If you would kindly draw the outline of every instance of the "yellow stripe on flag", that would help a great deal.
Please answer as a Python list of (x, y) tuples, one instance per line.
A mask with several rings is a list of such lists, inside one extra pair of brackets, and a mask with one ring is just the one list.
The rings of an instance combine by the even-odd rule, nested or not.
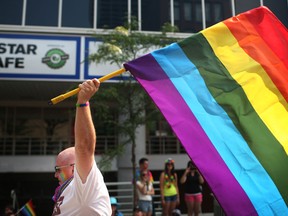
[[(219, 23), (211, 28), (201, 32), (210, 44), (215, 54), (223, 64), (238, 84), (241, 85), (246, 95), (254, 109), (267, 127), (283, 147), (288, 155), (288, 129), (287, 125), (288, 121), (288, 107), (284, 98), (261, 65), (250, 57), (239, 45), (237, 41), (228, 28), (224, 23)], [(255, 35), (247, 40), (252, 40)], [(219, 35), (221, 35), (221, 39), (219, 39)]]

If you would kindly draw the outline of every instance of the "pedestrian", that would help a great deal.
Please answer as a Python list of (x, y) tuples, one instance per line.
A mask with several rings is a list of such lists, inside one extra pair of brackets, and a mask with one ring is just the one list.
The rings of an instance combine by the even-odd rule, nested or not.
[(138, 203), (139, 207), (143, 214), (143, 216), (151, 216), (153, 211), (152, 195), (154, 195), (154, 191), (153, 184), (150, 180), (150, 178), (149, 174), (147, 170), (145, 170), (141, 172), (140, 181), (139, 179), (136, 183), (137, 187)]
[(110, 197), (110, 201), (112, 210), (112, 212), (111, 216), (123, 216), (122, 212), (119, 210), (120, 204), (118, 203), (116, 198), (114, 197)]
[(187, 167), (184, 172), (180, 180), (180, 184), (185, 184), (185, 197), (185, 201), (187, 208), (188, 212), (187, 216), (192, 216), (194, 213), (194, 216), (198, 216), (201, 211), (202, 197), (202, 185), (204, 182), (204, 180), (202, 176), (199, 172), (198, 170), (192, 162), (192, 161), (187, 162)]
[(139, 167), (140, 168), (136, 169), (136, 181), (141, 179), (141, 172), (143, 171), (147, 171), (149, 175), (149, 181), (153, 182), (154, 181), (153, 176), (149, 169), (149, 160), (146, 158), (144, 157), (140, 159), (139, 162)]
[(160, 184), (161, 200), (163, 212), (163, 216), (172, 216), (172, 213), (176, 206), (180, 204), (179, 194), (178, 183), (177, 174), (175, 171), (174, 165), (174, 161), (170, 158), (168, 158), (165, 162), (165, 168), (163, 172), (161, 173), (160, 178)]
[[(149, 180), (152, 184), (154, 181), (153, 176), (150, 170), (149, 169), (149, 162), (148, 158), (143, 157), (141, 158), (140, 158), (138, 162), (139, 164), (139, 168), (136, 169), (135, 178), (136, 183), (137, 181), (141, 181), (141, 173), (144, 171), (148, 172)], [(152, 197), (152, 212), (154, 216), (154, 206), (153, 195)], [(136, 199), (138, 204), (139, 199), (138, 194), (136, 194)]]
[(75, 123), (74, 129), (75, 133), (75, 146), (67, 148), (59, 153), (56, 159), (55, 176), (59, 182), (59, 186), (55, 191), (53, 198), (54, 202), (55, 202), (52, 216), (61, 215), (67, 215), (71, 216), (78, 215), (100, 215), (111, 216), (111, 206), (108, 191), (103, 179), (103, 177), (95, 161), (94, 154), (96, 146), (96, 134), (91, 115), (89, 103), (90, 98), (98, 91), (100, 84), (99, 80), (94, 79), (92, 80), (88, 80), (79, 85), (79, 91), (77, 97)]

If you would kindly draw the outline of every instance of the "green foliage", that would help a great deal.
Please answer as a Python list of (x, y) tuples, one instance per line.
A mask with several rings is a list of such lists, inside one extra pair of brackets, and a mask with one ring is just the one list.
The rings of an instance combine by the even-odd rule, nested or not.
[(110, 149), (109, 153), (108, 153), (104, 155), (102, 155), (101, 161), (97, 162), (99, 168), (100, 166), (101, 170), (110, 170), (111, 168), (111, 162), (115, 156), (116, 157), (118, 155), (123, 153), (125, 144), (119, 144), (121, 145), (117, 145), (116, 148)]
[(107, 32), (107, 34), (99, 35), (94, 35), (104, 43), (99, 46), (98, 52), (90, 55), (88, 60), (91, 62), (99, 63), (103, 62), (112, 64), (116, 64), (117, 66), (121, 67), (124, 62), (130, 61), (146, 53), (158, 48), (163, 47), (167, 45), (177, 41), (177, 38), (170, 38), (165, 35), (161, 34), (148, 34), (137, 32), (130, 31), (122, 26), (120, 26), (115, 28), (112, 32)]
[(176, 26), (172, 26), (171, 23), (166, 22), (162, 27), (162, 33), (165, 34), (168, 32), (179, 32), (179, 28)]
[[(97, 103), (102, 105), (98, 107), (97, 116), (102, 112), (106, 119), (111, 124), (115, 125), (116, 131), (124, 139), (118, 144), (118, 148), (109, 150), (106, 154), (102, 156), (102, 160), (98, 163), (100, 168), (108, 168), (111, 161), (116, 155), (120, 155), (123, 151), (123, 147), (128, 144), (132, 144), (131, 148), (132, 156), (131, 160), (134, 171), (136, 167), (135, 157), (136, 139), (136, 128), (149, 122), (149, 116), (154, 116), (150, 113), (145, 116), (145, 108), (147, 105), (152, 103), (144, 91), (134, 79), (130, 73), (125, 73), (125, 75), (121, 75), (123, 79), (116, 85), (109, 85), (109, 87), (103, 89), (103, 82), (101, 89), (101, 94), (98, 94)], [(112, 32), (106, 32), (101, 35), (94, 35), (103, 42), (99, 47), (98, 51), (89, 56), (89, 62), (98, 64), (103, 63), (116, 64), (120, 69), (123, 63), (130, 61), (143, 55), (144, 54), (177, 41), (177, 38), (170, 38), (164, 34), (148, 34), (132, 31), (122, 26), (120, 26), (115, 28)], [(120, 116), (125, 116), (120, 123), (113, 121), (104, 110), (108, 108), (115, 107), (115, 113)], [(137, 25), (137, 22), (133, 22), (129, 28), (134, 30)], [(114, 119), (118, 119), (114, 115)]]
[[(115, 125), (115, 134), (118, 134), (121, 138), (116, 148), (110, 148), (98, 163), (101, 170), (108, 170), (111, 166), (111, 162), (115, 156), (123, 154), (123, 150), (126, 145), (131, 145), (131, 159), (133, 175), (135, 177), (136, 167), (136, 158), (135, 154), (136, 144), (136, 130), (139, 126), (144, 125), (149, 121), (149, 117), (155, 116), (153, 111), (148, 114), (145, 113), (147, 105), (151, 107), (152, 102), (144, 91), (134, 79), (130, 73), (121, 76), (123, 79), (116, 85), (111, 85), (107, 88), (103, 88), (102, 83), (101, 91), (102, 99), (97, 96), (97, 104), (101, 104), (98, 108), (97, 116), (103, 112), (103, 122), (107, 121), (106, 125)], [(163, 47), (176, 41), (176, 38), (168, 38), (164, 31), (160, 34), (146, 34), (132, 31), (138, 24), (135, 19), (131, 19), (135, 21), (126, 27), (120, 26), (116, 28), (111, 32), (106, 32), (106, 34), (94, 36), (103, 41), (103, 43), (99, 46), (97, 53), (91, 54), (89, 57), (89, 63), (105, 63), (116, 64), (120, 69), (123, 63), (127, 62), (139, 57), (144, 54), (158, 48)], [(112, 116), (112, 117), (105, 111), (113, 109), (114, 107), (114, 111), (121, 120), (117, 122), (112, 119), (118, 119)], [(134, 184), (134, 205), (136, 205), (136, 187)], [(165, 31), (172, 30), (167, 28), (166, 26)]]

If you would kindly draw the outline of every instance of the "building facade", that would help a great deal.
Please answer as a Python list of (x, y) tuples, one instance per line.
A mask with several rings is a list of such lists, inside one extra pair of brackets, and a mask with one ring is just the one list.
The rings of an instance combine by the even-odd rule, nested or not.
[[(75, 98), (68, 99), (54, 106), (48, 106), (47, 101), (56, 96), (74, 88), (84, 80), (96, 77), (100, 77), (118, 69), (115, 65), (102, 64), (92, 65), (85, 61), (90, 53), (96, 52), (99, 41), (97, 35), (134, 20), (138, 22), (137, 31), (148, 33), (161, 32), (163, 26), (167, 24), (178, 27), (179, 31), (172, 34), (176, 37), (186, 37), (234, 15), (259, 6), (267, 6), (281, 20), (284, 25), (288, 27), (288, 2), (284, 0), (155, 0), (52, 0), (48, 1), (30, 0), (0, 0), (1, 5), (0, 22), (0, 174), (0, 201), (2, 205), (11, 201), (11, 192), (16, 191), (20, 205), (32, 198), (36, 202), (39, 215), (50, 215), (52, 207), (51, 197), (57, 184), (53, 177), (54, 160), (58, 152), (64, 148), (74, 144), (73, 129)], [(176, 167), (180, 175), (189, 159), (181, 145), (167, 124), (163, 119), (155, 120), (153, 129), (147, 128), (144, 124), (137, 132), (137, 139), (136, 160), (142, 157), (149, 158), (150, 168), (155, 175), (155, 180), (159, 179), (160, 172), (164, 167), (165, 159), (171, 157), (176, 161)], [(104, 173), (105, 181), (128, 181), (132, 179), (130, 152), (128, 147), (124, 156), (119, 156), (112, 161), (111, 170)], [(118, 143), (118, 135), (111, 125), (99, 125), (95, 122), (98, 134), (96, 160), (100, 160), (102, 155), (107, 149), (115, 147)], [(206, 205), (204, 200), (203, 212), (212, 212), (211, 202), (213, 198), (207, 198)], [(112, 85), (117, 85), (117, 78), (103, 83), (102, 88), (108, 88)], [(206, 191), (209, 197), (209, 186)], [(120, 118), (115, 113), (115, 119)]]

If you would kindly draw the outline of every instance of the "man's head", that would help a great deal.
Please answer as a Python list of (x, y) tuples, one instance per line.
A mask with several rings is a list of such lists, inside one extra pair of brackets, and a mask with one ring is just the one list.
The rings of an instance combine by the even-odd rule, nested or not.
[(141, 158), (139, 161), (139, 166), (140, 170), (147, 170), (149, 165), (148, 159), (146, 158)]
[(56, 159), (55, 171), (55, 175), (54, 175), (58, 180), (60, 185), (63, 184), (64, 181), (70, 178), (74, 174), (75, 156), (75, 148), (73, 147), (69, 147), (71, 148), (68, 148), (59, 153)]

